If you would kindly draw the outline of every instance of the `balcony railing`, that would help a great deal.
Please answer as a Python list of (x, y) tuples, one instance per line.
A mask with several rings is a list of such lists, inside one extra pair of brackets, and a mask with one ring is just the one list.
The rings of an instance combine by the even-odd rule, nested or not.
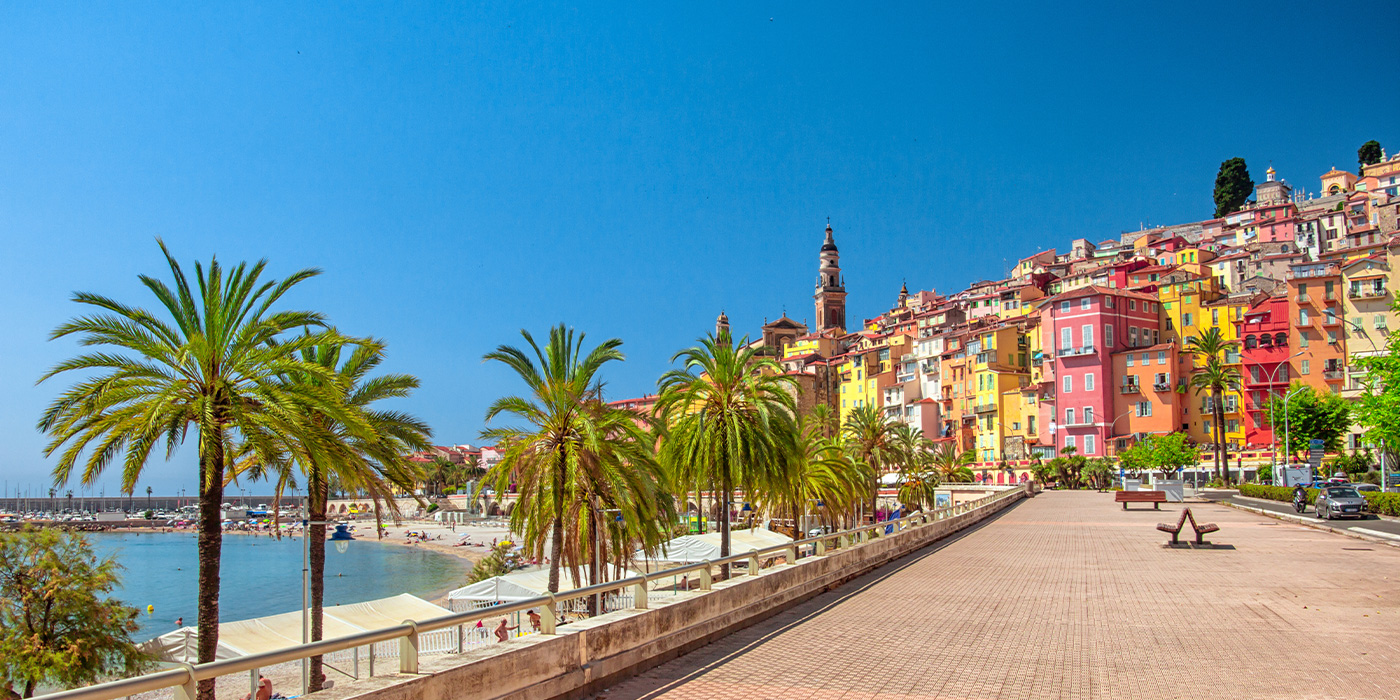
[(978, 414), (983, 414), (996, 412), (998, 408), (997, 404), (993, 403), (988, 404), (979, 404), (974, 407), (974, 412)]
[(1128, 383), (1120, 386), (1120, 394), (1131, 394), (1140, 393), (1141, 389), (1139, 383)]
[(1332, 370), (1323, 370), (1323, 375), (1325, 380), (1339, 380), (1344, 378), (1345, 374), (1344, 370), (1338, 369)]
[(1311, 303), (1310, 295), (1305, 293), (1296, 295), (1296, 301), (1301, 304), (1306, 304)]
[(1378, 289), (1374, 288), (1354, 288), (1349, 290), (1348, 296), (1353, 299), (1375, 298), (1385, 296), (1388, 290), (1383, 287)]
[(1060, 357), (1066, 357), (1088, 355), (1095, 353), (1095, 346), (1084, 346), (1082, 347), (1061, 347), (1058, 353)]
[(1171, 391), (1172, 388), (1170, 382), (1154, 382), (1153, 387), (1155, 391), (1160, 392), (1164, 392)]

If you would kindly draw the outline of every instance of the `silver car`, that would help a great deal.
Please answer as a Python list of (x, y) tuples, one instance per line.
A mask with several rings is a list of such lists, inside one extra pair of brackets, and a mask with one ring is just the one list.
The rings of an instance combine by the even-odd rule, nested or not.
[(1322, 489), (1315, 500), (1316, 514), (1318, 518), (1329, 519), (1336, 517), (1349, 517), (1366, 518), (1366, 500), (1352, 485), (1329, 487)]

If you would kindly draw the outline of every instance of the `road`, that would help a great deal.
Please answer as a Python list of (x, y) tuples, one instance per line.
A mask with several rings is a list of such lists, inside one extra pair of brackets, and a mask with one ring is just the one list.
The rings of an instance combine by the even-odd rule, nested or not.
[(1291, 504), (1247, 497), (1236, 496), (1226, 499), (1230, 503), (1245, 507), (1261, 509), (1280, 514), (1298, 521), (1340, 530), (1347, 530), (1393, 541), (1400, 542), (1400, 523), (1391, 518), (1381, 518), (1372, 514), (1365, 519), (1347, 519), (1325, 520), (1315, 517), (1315, 511), (1310, 507), (1301, 515), (1296, 512)]
[(1400, 698), (1400, 548), (1367, 542), (1211, 503), (1189, 504), (1198, 520), (1219, 524), (1212, 548), (1171, 548), (1154, 525), (1177, 520), (1181, 505), (1123, 510), (1108, 493), (1044, 492), (954, 540), (938, 544), (607, 689), (596, 697), (611, 700), (678, 700), (724, 698), (795, 700), (910, 700), (926, 698), (1367, 698)]

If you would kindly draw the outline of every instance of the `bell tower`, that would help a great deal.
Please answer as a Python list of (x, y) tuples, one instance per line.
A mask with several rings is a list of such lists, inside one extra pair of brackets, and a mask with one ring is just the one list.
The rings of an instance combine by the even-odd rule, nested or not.
[(815, 295), (816, 331), (821, 335), (833, 329), (840, 333), (845, 333), (845, 302), (846, 294), (839, 264), (839, 253), (833, 237), (833, 231), (829, 222), (825, 232), (825, 240), (820, 250), (820, 263)]

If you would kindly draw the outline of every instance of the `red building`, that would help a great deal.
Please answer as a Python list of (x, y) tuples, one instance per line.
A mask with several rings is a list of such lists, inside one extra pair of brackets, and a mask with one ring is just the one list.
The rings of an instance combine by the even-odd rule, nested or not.
[(1286, 392), (1290, 382), (1289, 360), (1293, 354), (1289, 341), (1290, 330), (1289, 301), (1284, 295), (1263, 299), (1247, 312), (1241, 321), (1236, 322), (1237, 331), (1241, 344), (1241, 356), (1243, 371), (1241, 382), (1247, 416), (1245, 427), (1245, 437), (1247, 445), (1258, 446), (1272, 445), (1274, 437), (1269, 422), (1268, 403), (1270, 396), (1281, 396)]
[(1113, 374), (1112, 353), (1137, 345), (1146, 346), (1153, 331), (1159, 331), (1158, 304), (1155, 297), (1119, 289), (1090, 286), (1063, 293), (1050, 299), (1045, 319), (1054, 354), (1054, 422), (1049, 424), (1057, 450), (1074, 446), (1079, 454), (1092, 457), (1105, 455), (1109, 439), (1113, 436), (1118, 416), (1113, 415), (1118, 379)]

